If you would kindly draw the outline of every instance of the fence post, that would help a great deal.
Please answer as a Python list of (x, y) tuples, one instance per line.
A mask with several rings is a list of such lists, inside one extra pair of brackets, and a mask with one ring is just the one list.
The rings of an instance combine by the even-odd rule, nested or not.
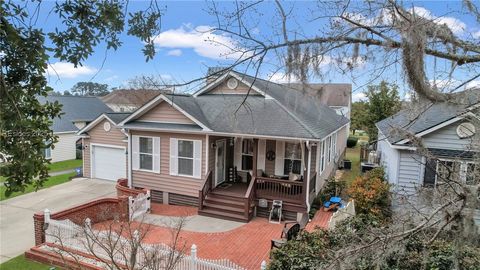
[(85, 227), (87, 231), (90, 231), (91, 229), (91, 219), (87, 217), (84, 222), (85, 223)]
[(263, 270), (266, 270), (267, 265), (265, 260), (263, 260), (261, 264), (261, 268), (259, 269)]
[(129, 196), (128, 199), (128, 211), (129, 221), (132, 221), (133, 219), (134, 210), (133, 209), (133, 204), (134, 200), (132, 196)]
[(49, 209), (45, 209), (44, 212), (44, 222), (45, 224), (49, 224), (50, 222), (51, 217), (50, 216), (50, 211)]
[(194, 243), (191, 248), (191, 256), (192, 260), (191, 261), (191, 265), (190, 270), (196, 270), (197, 266), (197, 247)]
[(151, 208), (151, 197), (150, 190), (147, 190), (147, 194), (146, 192), (147, 197), (146, 199), (147, 201), (146, 200), (147, 209), (147, 213), (149, 213)]

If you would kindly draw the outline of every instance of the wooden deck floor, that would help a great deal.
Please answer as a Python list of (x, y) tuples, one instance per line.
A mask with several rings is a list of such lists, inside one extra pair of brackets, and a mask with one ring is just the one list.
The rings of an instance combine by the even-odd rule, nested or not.
[(237, 197), (244, 197), (248, 188), (248, 184), (246, 183), (231, 183), (225, 182), (227, 183), (223, 183), (215, 188), (212, 192), (216, 194), (223, 195), (225, 195)]

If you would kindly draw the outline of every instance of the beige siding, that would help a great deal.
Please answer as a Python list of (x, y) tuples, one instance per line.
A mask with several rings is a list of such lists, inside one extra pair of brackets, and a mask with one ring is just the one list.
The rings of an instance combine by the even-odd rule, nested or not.
[[(206, 135), (194, 135), (170, 133), (132, 131), (132, 135), (142, 135), (147, 136), (160, 137), (160, 173), (147, 172), (143, 171), (132, 171), (132, 182), (133, 186), (146, 188), (166, 192), (190, 196), (198, 197), (198, 190), (202, 188), (206, 172)], [(202, 141), (202, 179), (190, 178), (192, 177), (174, 176), (170, 176), (170, 138), (200, 140)]]
[(228, 79), (222, 83), (205, 94), (245, 94), (250, 93), (248, 94), (255, 95), (259, 95), (259, 93), (252, 89), (248, 92), (250, 87), (244, 84), (239, 81), (238, 84), (237, 88), (233, 89), (228, 88), (227, 83)]
[(320, 173), (317, 179), (316, 191), (318, 192), (323, 186), (326, 180), (330, 177), (334, 176), (334, 174), (338, 166), (338, 161), (344, 158), (345, 149), (346, 149), (347, 132), (348, 130), (346, 125), (345, 127), (344, 127), (338, 131), (336, 146), (337, 153), (338, 157), (337, 161), (333, 161), (329, 163), (328, 162), (328, 158), (325, 159), (327, 163), (324, 171)]
[[(107, 120), (103, 120), (90, 130), (88, 132), (90, 138), (83, 139), (84, 150), (83, 151), (83, 161), (84, 165), (83, 169), (83, 173), (85, 177), (91, 177), (90, 164), (90, 144), (93, 143), (109, 145), (122, 146), (127, 147), (128, 143), (123, 141), (127, 136), (121, 132), (120, 129), (115, 128), (113, 124), (111, 124), (111, 130), (107, 132), (104, 130), (103, 125)], [(127, 164), (125, 164), (125, 168), (128, 176)]]
[(194, 122), (187, 117), (182, 113), (166, 102), (160, 102), (157, 106), (153, 108), (143, 115), (138, 118), (137, 120), (151, 121), (160, 122), (174, 123), (189, 124), (194, 124)]
[(57, 134), (58, 138), (58, 142), (54, 144), (54, 147), (51, 151), (51, 162), (55, 162), (74, 159), (76, 158), (76, 141), (78, 140), (78, 136), (75, 135), (75, 133), (70, 133), (66, 134)]

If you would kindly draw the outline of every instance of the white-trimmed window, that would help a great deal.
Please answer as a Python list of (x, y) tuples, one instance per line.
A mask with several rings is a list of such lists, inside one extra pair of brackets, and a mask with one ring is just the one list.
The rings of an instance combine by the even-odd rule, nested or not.
[(178, 140), (178, 174), (180, 175), (193, 176), (194, 151), (194, 142), (190, 140)]
[(253, 150), (254, 152), (253, 145), (253, 140), (251, 139), (244, 139), (242, 142), (242, 164), (241, 169), (244, 170), (252, 170), (253, 168)]
[(321, 142), (321, 151), (320, 149), (321, 156), (320, 160), (321, 164), (320, 169), (321, 167), (320, 171), (323, 172), (325, 168), (325, 163), (326, 159), (325, 161), (326, 146), (326, 142), (325, 140)]
[(45, 159), (51, 159), (51, 147), (48, 147), (44, 149), (44, 155)]
[(160, 137), (140, 136), (132, 135), (132, 170), (139, 170), (151, 172), (160, 173)]
[(284, 174), (287, 175), (290, 173), (299, 174), (301, 174), (302, 166), (302, 151), (300, 143), (292, 143), (286, 142), (285, 145), (284, 166)]
[(445, 183), (445, 181), (457, 181), (461, 180), (461, 169), (462, 165), (461, 162), (457, 161), (449, 160), (439, 160), (437, 161), (436, 172), (436, 184), (437, 186), (441, 185)]
[(201, 179), (202, 163), (202, 141), (200, 140), (179, 139), (175, 138), (170, 138), (170, 175), (181, 176), (186, 176)]
[(467, 162), (465, 165), (465, 171), (466, 169), (465, 176), (465, 183), (468, 185), (475, 185), (479, 184), (480, 180), (480, 165), (472, 162)]
[(332, 159), (332, 138), (330, 135), (327, 139), (327, 143), (328, 151), (327, 149), (328, 155), (328, 163), (330, 163)]
[(336, 153), (337, 148), (336, 147), (337, 137), (338, 133), (335, 133), (332, 138), (333, 150), (333, 158), (336, 158), (336, 155), (337, 151)]
[(153, 171), (153, 138), (149, 137), (139, 137), (139, 168), (143, 170)]

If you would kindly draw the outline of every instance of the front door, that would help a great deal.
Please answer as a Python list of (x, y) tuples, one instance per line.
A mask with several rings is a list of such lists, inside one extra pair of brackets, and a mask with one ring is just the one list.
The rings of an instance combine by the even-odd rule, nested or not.
[(226, 172), (225, 168), (226, 158), (226, 140), (224, 139), (216, 141), (216, 160), (215, 165), (216, 163), (216, 169), (215, 180), (216, 186), (220, 184), (225, 181), (225, 176)]

